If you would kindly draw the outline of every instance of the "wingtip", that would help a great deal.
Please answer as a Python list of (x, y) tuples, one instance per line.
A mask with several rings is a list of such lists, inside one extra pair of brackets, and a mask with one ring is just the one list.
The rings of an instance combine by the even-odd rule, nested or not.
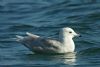
[(26, 32), (27, 35), (31, 33), (27, 32)]
[(40, 37), (38, 36), (28, 32), (26, 32), (27, 35), (33, 37)]

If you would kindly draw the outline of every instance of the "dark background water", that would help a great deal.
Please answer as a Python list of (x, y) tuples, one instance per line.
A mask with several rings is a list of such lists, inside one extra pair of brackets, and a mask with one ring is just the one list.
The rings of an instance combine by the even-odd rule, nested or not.
[[(43, 67), (100, 67), (100, 0), (0, 0), (0, 67)], [(63, 27), (71, 27), (81, 34), (83, 36), (80, 38), (76, 38), (74, 39), (76, 46), (76, 55), (71, 54), (67, 55), (54, 55), (49, 56), (39, 55), (34, 54), (25, 47), (22, 45), (14, 41), (12, 38), (15, 38), (15, 35), (25, 35), (25, 32), (31, 32), (35, 34), (37, 34), (44, 37), (48, 37), (57, 38), (57, 37), (59, 29)]]

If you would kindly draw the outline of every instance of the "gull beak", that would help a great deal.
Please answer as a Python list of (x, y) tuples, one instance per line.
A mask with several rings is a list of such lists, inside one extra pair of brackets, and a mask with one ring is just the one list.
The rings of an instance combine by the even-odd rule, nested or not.
[(75, 33), (75, 36), (79, 37), (83, 37), (79, 34)]
[(79, 34), (76, 36), (81, 37), (83, 37)]

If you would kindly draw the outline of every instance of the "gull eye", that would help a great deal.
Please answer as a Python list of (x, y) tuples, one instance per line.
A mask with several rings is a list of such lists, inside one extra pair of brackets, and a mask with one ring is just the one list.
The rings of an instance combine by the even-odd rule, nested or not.
[(73, 33), (71, 31), (68, 33)]

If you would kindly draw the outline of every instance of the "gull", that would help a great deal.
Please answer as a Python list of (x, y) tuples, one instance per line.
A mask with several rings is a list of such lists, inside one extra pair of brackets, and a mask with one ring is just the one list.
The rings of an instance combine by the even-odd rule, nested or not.
[(60, 53), (58, 54), (63, 53), (67, 53), (76, 51), (75, 50), (75, 45), (73, 39), (75, 36), (79, 36), (80, 35), (76, 33), (72, 28), (68, 27), (63, 27), (65, 28), (61, 28), (59, 32), (59, 35), (58, 40), (47, 38), (43, 38), (45, 37), (40, 36), (27, 32), (25, 33), (28, 35), (23, 37), (23, 36), (16, 35), (17, 38), (16, 41), (19, 42), (25, 46), (30, 50), (34, 52), (34, 53), (45, 54), (51, 54)]

